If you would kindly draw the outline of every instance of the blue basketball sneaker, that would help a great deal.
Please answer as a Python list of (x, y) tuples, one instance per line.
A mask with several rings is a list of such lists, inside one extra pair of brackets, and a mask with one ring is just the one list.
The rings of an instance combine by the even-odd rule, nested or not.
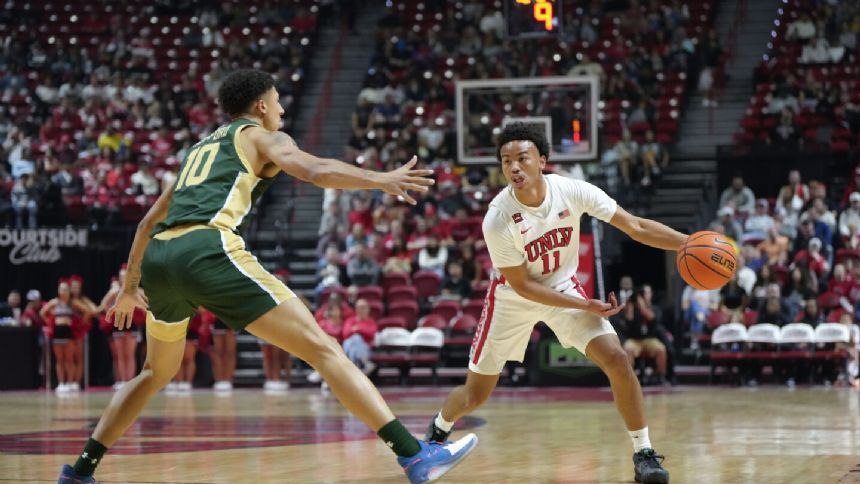
[(71, 465), (65, 464), (58, 479), (58, 484), (97, 484), (97, 481), (91, 476), (81, 476), (76, 473)]
[(437, 480), (449, 471), (465, 458), (476, 446), (478, 439), (476, 435), (471, 433), (457, 441), (442, 443), (418, 441), (421, 449), (414, 457), (398, 457), (398, 462), (403, 468), (412, 484), (417, 484), (431, 482)]

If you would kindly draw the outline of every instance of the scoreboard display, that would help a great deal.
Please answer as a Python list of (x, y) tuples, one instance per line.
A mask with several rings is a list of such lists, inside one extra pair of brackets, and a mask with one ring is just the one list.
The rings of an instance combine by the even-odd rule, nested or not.
[(512, 38), (527, 38), (551, 36), (555, 35), (561, 31), (561, 0), (504, 0), (504, 13), (507, 35)]

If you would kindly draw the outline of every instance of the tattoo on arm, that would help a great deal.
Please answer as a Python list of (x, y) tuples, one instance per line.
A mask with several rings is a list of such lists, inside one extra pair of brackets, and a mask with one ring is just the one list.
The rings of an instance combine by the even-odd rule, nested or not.
[(286, 145), (290, 147), (297, 147), (297, 144), (293, 138), (289, 135), (281, 131), (276, 131), (271, 133), (270, 138), (270, 143), (273, 145)]

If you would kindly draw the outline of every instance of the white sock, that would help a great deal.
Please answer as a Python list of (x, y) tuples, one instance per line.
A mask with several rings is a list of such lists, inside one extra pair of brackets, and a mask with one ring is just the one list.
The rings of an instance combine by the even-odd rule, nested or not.
[(648, 428), (647, 426), (642, 429), (635, 431), (628, 431), (633, 443), (634, 452), (638, 452), (643, 449), (651, 448), (651, 445), (648, 432)]
[(447, 422), (442, 416), (441, 410), (437, 415), (435, 419), (435, 426), (441, 430), (446, 432), (450, 432), (455, 422)]

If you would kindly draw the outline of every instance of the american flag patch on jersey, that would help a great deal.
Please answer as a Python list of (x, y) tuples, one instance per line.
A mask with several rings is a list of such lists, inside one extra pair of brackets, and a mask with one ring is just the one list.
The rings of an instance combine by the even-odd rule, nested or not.
[(515, 223), (521, 223), (523, 220), (521, 213), (516, 213), (514, 214), (513, 214), (512, 218)]
[(570, 216), (570, 210), (568, 209), (566, 209), (558, 213), (559, 218), (562, 219), (566, 218), (566, 217)]

